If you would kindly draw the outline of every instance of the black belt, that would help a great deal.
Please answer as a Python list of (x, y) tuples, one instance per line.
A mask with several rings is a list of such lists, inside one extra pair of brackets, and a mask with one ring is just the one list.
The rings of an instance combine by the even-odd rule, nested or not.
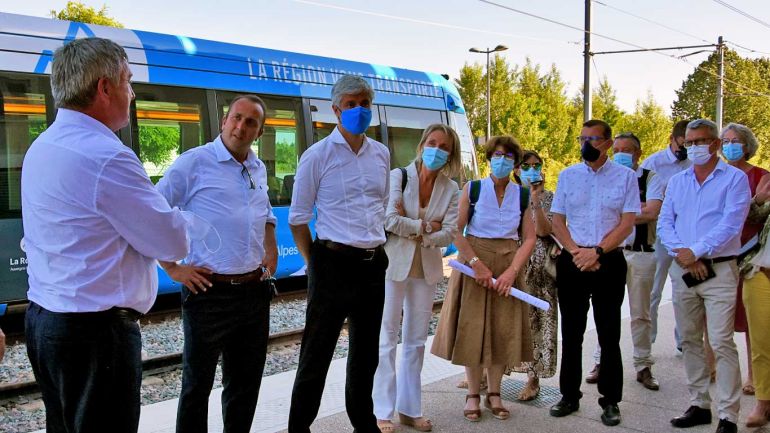
[(654, 248), (650, 245), (644, 245), (634, 246), (626, 245), (624, 248), (625, 250), (637, 252), (655, 252)]
[(731, 261), (736, 259), (735, 255), (731, 256), (726, 256), (714, 258), (704, 258), (698, 259), (705, 264), (710, 265), (716, 264), (719, 263)]
[(373, 248), (359, 248), (329, 240), (317, 239), (316, 242), (330, 250), (347, 254), (358, 258), (364, 261), (369, 261), (373, 260), (377, 253), (383, 249), (381, 245)]
[(114, 307), (106, 311), (111, 314), (118, 318), (127, 320), (132, 321), (138, 321), (143, 315), (143, 314), (133, 309), (129, 308)]
[(210, 281), (215, 282), (224, 283), (232, 285), (239, 285), (255, 281), (260, 281), (263, 274), (263, 270), (261, 267), (251, 272), (240, 274), (211, 274), (208, 278)]

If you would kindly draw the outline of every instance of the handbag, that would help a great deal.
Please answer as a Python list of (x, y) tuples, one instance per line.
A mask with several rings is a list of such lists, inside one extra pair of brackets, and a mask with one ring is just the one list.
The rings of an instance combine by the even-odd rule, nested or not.
[(561, 253), (561, 247), (555, 242), (551, 241), (546, 248), (546, 252), (545, 257), (543, 263), (543, 269), (546, 274), (555, 280), (557, 272), (556, 269), (556, 265), (558, 258)]

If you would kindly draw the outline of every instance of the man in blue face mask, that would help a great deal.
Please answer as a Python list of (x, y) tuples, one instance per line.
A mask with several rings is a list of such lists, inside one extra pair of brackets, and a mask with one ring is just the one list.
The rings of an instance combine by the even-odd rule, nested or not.
[[(631, 315), (631, 326), (634, 367), (637, 373), (637, 381), (649, 390), (659, 390), (659, 383), (652, 375), (651, 368), (654, 363), (651, 353), (651, 336), (650, 301), (656, 265), (653, 243), (655, 239), (655, 223), (662, 204), (664, 187), (659, 178), (650, 170), (641, 168), (638, 164), (641, 154), (641, 145), (639, 139), (632, 133), (616, 134), (612, 149), (614, 161), (635, 171), (641, 204), (641, 213), (636, 215), (634, 232), (625, 240), (624, 253), (628, 268), (626, 279)], [(594, 356), (596, 364), (594, 369), (585, 380), (590, 383), (597, 381), (600, 369), (601, 350), (598, 346)]]
[[(289, 217), (289, 223), (295, 242), (307, 265), (308, 283), (308, 305), (298, 369), (293, 390), (288, 429), (292, 433), (308, 433), (319, 409), (326, 376), (343, 323), (347, 318), (350, 338), (346, 391), (346, 405), (351, 423), (357, 432), (379, 432), (373, 411), (372, 390), (373, 379), (378, 363), (378, 342), (384, 302), (385, 276), (388, 260), (383, 248), (386, 239), (384, 229), (390, 167), (388, 147), (364, 135), (373, 115), (370, 109), (374, 93), (368, 82), (359, 76), (347, 75), (340, 78), (332, 88), (332, 105), (339, 124), (329, 136), (314, 144), (304, 152), (298, 165)], [(316, 236), (314, 241), (308, 225), (314, 215), (317, 209)]]

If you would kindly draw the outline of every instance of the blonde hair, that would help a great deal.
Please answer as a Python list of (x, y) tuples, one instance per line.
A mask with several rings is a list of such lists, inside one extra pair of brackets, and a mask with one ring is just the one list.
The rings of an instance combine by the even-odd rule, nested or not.
[(446, 164), (442, 167), (441, 172), (448, 177), (452, 178), (460, 174), (462, 168), (460, 150), (460, 140), (458, 135), (454, 129), (446, 125), (445, 124), (432, 124), (425, 128), (417, 148), (415, 161), (421, 163), (424, 146), (428, 138), (433, 132), (440, 131), (444, 133), (449, 139), (451, 150)]

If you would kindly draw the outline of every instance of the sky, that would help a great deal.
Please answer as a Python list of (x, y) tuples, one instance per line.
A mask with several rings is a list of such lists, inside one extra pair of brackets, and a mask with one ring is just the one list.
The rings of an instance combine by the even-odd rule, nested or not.
[[(554, 63), (568, 84), (568, 97), (576, 95), (583, 82), (583, 33), (585, 2), (580, 0), (390, 0), (381, 2), (348, 0), (209, 0), (81, 0), (97, 9), (106, 4), (110, 14), (128, 28), (214, 40), (441, 73), (456, 79), (464, 63), (486, 63), (486, 55), (468, 52), (470, 47), (489, 48), (502, 44), (510, 48), (501, 53), (510, 64), (524, 64), (527, 58), (547, 70)], [(592, 52), (617, 50), (697, 45), (716, 42), (720, 34), (729, 42), (741, 45), (740, 54), (747, 57), (770, 56), (770, 2), (765, 0), (601, 0), (593, 2)], [(686, 57), (686, 61), (674, 57), (702, 49), (668, 51), (663, 54), (645, 53), (595, 55), (591, 70), (592, 86), (596, 86), (600, 78), (606, 76), (617, 92), (618, 103), (623, 110), (632, 111), (637, 100), (646, 98), (648, 92), (669, 112), (676, 90), (708, 53), (699, 53)], [(0, 11), (35, 16), (48, 16), (51, 9), (62, 10), (67, 0), (0, 0)], [(538, 18), (514, 12), (511, 8), (579, 28), (572, 29)], [(747, 13), (762, 23), (750, 19), (725, 7), (722, 2)]]

